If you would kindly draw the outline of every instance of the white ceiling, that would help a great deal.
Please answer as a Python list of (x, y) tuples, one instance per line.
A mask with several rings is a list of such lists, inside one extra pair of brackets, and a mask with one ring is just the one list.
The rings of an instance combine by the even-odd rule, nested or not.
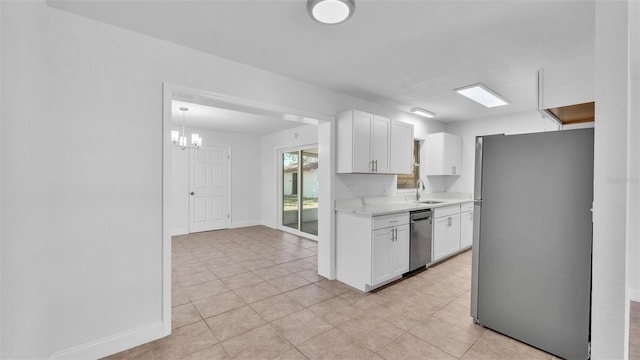
[[(356, 12), (348, 22), (335, 26), (322, 25), (308, 18), (305, 0), (211, 0), (207, 1), (169, 0), (110, 0), (104, 1), (48, 0), (51, 6), (190, 47), (216, 55), (406, 111), (415, 105), (437, 113), (436, 120), (445, 121), (467, 120), (527, 111), (536, 109), (536, 70), (544, 66), (594, 54), (594, 1), (503, 1), (356, 0)], [(512, 102), (506, 106), (488, 109), (455, 93), (453, 89), (482, 82)]]
[(178, 108), (187, 106), (188, 110), (184, 114), (184, 122), (187, 127), (217, 131), (234, 133), (249, 134), (261, 136), (304, 125), (303, 123), (278, 119), (270, 117), (232, 110), (181, 101), (172, 100), (172, 123), (175, 125), (182, 125), (183, 121), (183, 112)]

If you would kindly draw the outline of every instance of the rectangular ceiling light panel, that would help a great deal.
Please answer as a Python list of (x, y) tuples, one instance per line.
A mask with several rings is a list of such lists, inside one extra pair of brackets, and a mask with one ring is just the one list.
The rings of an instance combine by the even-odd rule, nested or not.
[(509, 103), (507, 100), (492, 90), (481, 84), (475, 84), (469, 86), (457, 89), (455, 91), (462, 95), (483, 105), (489, 108), (506, 105)]
[(434, 118), (436, 114), (430, 111), (417, 107), (415, 107), (410, 110), (411, 114), (412, 113), (429, 118)]

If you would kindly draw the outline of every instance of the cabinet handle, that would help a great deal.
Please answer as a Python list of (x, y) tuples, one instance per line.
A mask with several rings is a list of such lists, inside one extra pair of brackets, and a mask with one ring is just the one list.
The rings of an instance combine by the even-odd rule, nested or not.
[(378, 172), (378, 167), (377, 160), (374, 161), (375, 165), (375, 172)]
[(452, 226), (452, 217), (448, 217), (448, 225), (449, 227)]
[(372, 173), (373, 171), (374, 173), (374, 160), (371, 160), (371, 169), (370, 167)]
[(397, 241), (397, 228), (392, 229), (394, 230), (394, 241), (398, 242)]

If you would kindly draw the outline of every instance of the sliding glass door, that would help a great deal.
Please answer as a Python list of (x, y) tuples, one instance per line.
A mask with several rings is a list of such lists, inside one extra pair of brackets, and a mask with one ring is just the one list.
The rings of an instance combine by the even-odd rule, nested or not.
[(292, 151), (286, 151), (282, 152), (282, 225), (286, 227), (310, 234), (314, 235), (318, 235), (318, 153), (317, 148), (308, 148)]

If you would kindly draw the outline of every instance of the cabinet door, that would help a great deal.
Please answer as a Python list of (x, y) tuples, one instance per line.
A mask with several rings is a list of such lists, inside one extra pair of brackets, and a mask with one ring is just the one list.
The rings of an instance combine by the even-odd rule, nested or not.
[(433, 248), (433, 260), (435, 261), (440, 259), (447, 255), (448, 248), (447, 247), (447, 243), (448, 223), (448, 217), (441, 217), (443, 218), (438, 218), (433, 221), (433, 236), (432, 240)]
[(371, 147), (373, 115), (358, 111), (353, 111), (353, 134), (352, 138), (353, 164), (353, 172), (362, 173), (372, 172), (372, 168)]
[(460, 250), (460, 214), (458, 213), (447, 218), (448, 223), (447, 234), (447, 254), (451, 254)]
[(396, 241), (392, 244), (391, 259), (391, 276), (395, 277), (403, 274), (409, 271), (410, 231), (409, 225), (396, 226)]
[(438, 260), (459, 250), (460, 248), (460, 217), (459, 213), (454, 215), (441, 217), (434, 220), (433, 229), (433, 261)]
[(468, 247), (472, 245), (473, 237), (473, 211), (467, 211), (461, 213), (460, 236), (460, 247), (464, 248)]
[(461, 137), (449, 134), (445, 134), (444, 141), (444, 148), (443, 173), (447, 175), (461, 175), (461, 164), (462, 144)]
[(412, 174), (414, 166), (413, 165), (413, 125), (395, 121), (391, 121), (390, 161), (391, 172), (395, 174)]
[(375, 173), (390, 173), (390, 123), (391, 123), (390, 119), (374, 115), (373, 116), (372, 129), (371, 158), (374, 162)]
[(392, 271), (391, 256), (390, 256), (394, 242), (392, 228), (383, 228), (372, 232), (372, 248), (371, 281), (371, 285), (375, 285), (384, 281), (392, 277)]

